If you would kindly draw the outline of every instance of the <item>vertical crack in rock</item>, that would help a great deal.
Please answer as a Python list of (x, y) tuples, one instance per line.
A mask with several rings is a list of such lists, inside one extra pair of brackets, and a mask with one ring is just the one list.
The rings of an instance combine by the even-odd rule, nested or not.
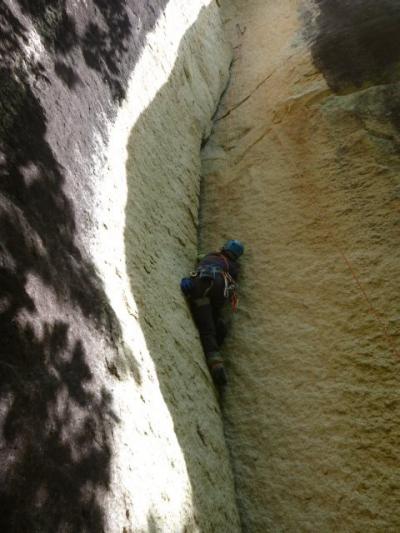
[[(221, 93), (212, 116), (211, 121), (212, 126), (210, 130), (206, 132), (202, 139), (200, 149), (200, 155), (203, 159), (203, 151), (212, 135), (215, 124), (218, 120), (218, 114), (222, 103), (231, 83), (232, 71), (234, 60), (233, 58), (229, 65), (227, 80), (225, 85)], [(201, 171), (199, 188), (198, 201), (197, 237), (197, 252), (198, 256), (207, 252), (203, 249), (202, 240), (202, 227), (204, 222), (203, 217), (204, 184), (203, 171)]]
[(273, 74), (273, 72), (272, 72), (260, 81), (253, 90), (236, 104), (227, 111), (226, 110), (222, 116), (217, 116), (216, 121), (222, 120), (228, 116), (239, 107), (249, 100), (256, 91), (265, 83), (270, 79)]

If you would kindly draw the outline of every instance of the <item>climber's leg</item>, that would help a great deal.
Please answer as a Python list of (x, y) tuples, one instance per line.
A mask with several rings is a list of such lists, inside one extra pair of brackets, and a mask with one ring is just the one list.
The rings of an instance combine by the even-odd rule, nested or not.
[(200, 338), (205, 355), (207, 355), (218, 351), (218, 344), (216, 336), (216, 331), (211, 304), (209, 298), (204, 296), (202, 297), (192, 299), (191, 307), (193, 318), (199, 332)]

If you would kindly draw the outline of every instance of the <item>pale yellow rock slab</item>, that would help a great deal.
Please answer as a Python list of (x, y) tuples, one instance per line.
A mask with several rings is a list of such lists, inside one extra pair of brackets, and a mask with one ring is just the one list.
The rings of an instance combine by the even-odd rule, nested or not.
[[(211, 118), (227, 81), (231, 50), (224, 36), (216, 2), (207, 0), (198, 0), (188, 3), (182, 0), (171, 0), (153, 32), (147, 36), (147, 43), (131, 77), (127, 93), (114, 124), (110, 124), (109, 139), (106, 149), (107, 162), (97, 194), (95, 218), (98, 230), (89, 244), (108, 296), (123, 330), (125, 356), (114, 366), (115, 379), (108, 379), (114, 408), (119, 420), (113, 439), (113, 463), (106, 515), (109, 519), (108, 530), (117, 532), (237, 532), (239, 527), (232, 472), (225, 442), (219, 405), (204, 359), (199, 340), (185, 300), (179, 288), (180, 278), (192, 270), (197, 254), (197, 215), (200, 178), (200, 144), (211, 128)], [(139, 367), (140, 379), (134, 380), (128, 364), (131, 358)]]

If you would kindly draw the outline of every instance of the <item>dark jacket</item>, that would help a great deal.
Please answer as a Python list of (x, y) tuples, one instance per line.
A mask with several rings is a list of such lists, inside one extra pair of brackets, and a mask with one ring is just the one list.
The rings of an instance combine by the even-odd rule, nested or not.
[(204, 257), (198, 264), (198, 269), (205, 267), (213, 266), (218, 267), (222, 270), (226, 272), (236, 281), (237, 281), (239, 274), (239, 263), (222, 252), (211, 252)]

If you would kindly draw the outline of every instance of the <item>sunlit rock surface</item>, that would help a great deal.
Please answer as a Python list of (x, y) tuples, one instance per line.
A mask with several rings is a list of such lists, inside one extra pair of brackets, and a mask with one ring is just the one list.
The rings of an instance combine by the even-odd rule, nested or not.
[(1, 492), (0, 530), (13, 532), (100, 531), (238, 531), (238, 522), (232, 479), (217, 400), (205, 366), (198, 339), (178, 287), (179, 277), (192, 268), (195, 260), (201, 140), (210, 133), (210, 120), (227, 79), (231, 53), (222, 33), (218, 4), (207, 0), (47, 1), (6, 0), (0, 7), (1, 52), (0, 102), (1, 242), (0, 276), (1, 288), (0, 432)]
[(246, 246), (239, 312), (231, 338), (225, 350), (230, 382), (224, 410), (229, 444), (232, 452), (240, 510), (245, 532), (400, 531), (400, 478), (398, 464), (400, 397), (399, 293), (400, 285), (399, 211), (399, 153), (400, 139), (399, 34), (400, 8), (396, 1), (291, 1), (240, 0), (223, 2), (225, 18), (235, 52), (230, 85), (216, 118), (215, 130), (203, 152), (202, 250), (213, 248), (226, 237), (242, 238)]

